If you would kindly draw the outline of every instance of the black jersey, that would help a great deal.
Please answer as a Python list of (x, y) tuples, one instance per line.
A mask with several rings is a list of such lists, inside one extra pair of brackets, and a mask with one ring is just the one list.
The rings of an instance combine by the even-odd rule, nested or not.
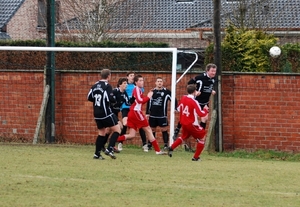
[(212, 92), (215, 79), (213, 78), (208, 77), (207, 73), (205, 72), (191, 79), (188, 83), (189, 84), (196, 84), (197, 91), (200, 91), (201, 93), (200, 95), (196, 97), (196, 99), (200, 105), (207, 105), (209, 102), (210, 96)]
[(129, 98), (127, 93), (126, 91), (122, 92), (121, 92), (119, 88), (115, 88), (113, 91), (114, 96), (116, 101), (116, 103), (112, 104), (112, 109), (114, 114), (115, 112), (116, 116), (120, 111), (120, 109), (123, 103), (127, 105), (128, 106), (130, 106)]
[(93, 102), (94, 106), (94, 118), (97, 119), (103, 119), (107, 117), (113, 113), (111, 107), (111, 103), (115, 103), (116, 101), (113, 94), (112, 86), (105, 81), (99, 80), (101, 81), (96, 82), (91, 88), (87, 96), (87, 99), (92, 102)]
[(160, 118), (165, 117), (167, 117), (167, 112), (168, 100), (172, 101), (171, 100), (171, 91), (165, 88), (160, 89), (162, 90), (154, 89), (153, 90), (153, 95), (147, 104), (147, 107), (146, 114), (148, 114), (152, 117)]

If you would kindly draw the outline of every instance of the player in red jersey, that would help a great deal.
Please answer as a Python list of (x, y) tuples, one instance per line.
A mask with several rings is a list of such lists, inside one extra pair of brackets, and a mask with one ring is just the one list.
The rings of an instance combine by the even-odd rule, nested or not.
[(192, 136), (196, 139), (197, 143), (196, 150), (192, 159), (192, 161), (200, 161), (200, 155), (204, 147), (205, 139), (205, 129), (199, 125), (198, 118), (197, 116), (201, 117), (205, 117), (208, 113), (208, 107), (204, 105), (203, 111), (195, 99), (197, 93), (195, 85), (188, 85), (187, 88), (188, 95), (183, 96), (180, 101), (177, 109), (180, 113), (180, 122), (182, 125), (182, 133), (181, 137), (178, 137), (174, 143), (168, 148), (168, 155), (172, 158), (172, 153), (174, 149), (180, 145), (185, 140)]
[(145, 115), (143, 114), (142, 109), (142, 105), (148, 102), (152, 96), (153, 95), (153, 91), (149, 92), (145, 98), (143, 95), (143, 93), (141, 89), (144, 87), (144, 80), (142, 76), (137, 74), (134, 78), (135, 85), (136, 85), (134, 89), (133, 90), (132, 96), (134, 99), (134, 101), (130, 108), (128, 115), (127, 125), (129, 128), (129, 134), (122, 135), (118, 138), (117, 142), (123, 141), (134, 138), (138, 129), (142, 128), (145, 132), (148, 138), (155, 150), (158, 155), (166, 154), (165, 152), (161, 151), (160, 150), (159, 146), (154, 136), (153, 135), (147, 119)]

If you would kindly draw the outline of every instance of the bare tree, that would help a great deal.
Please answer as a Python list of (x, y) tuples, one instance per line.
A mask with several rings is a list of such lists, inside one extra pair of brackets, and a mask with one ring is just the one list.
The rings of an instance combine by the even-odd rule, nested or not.
[(131, 18), (132, 11), (137, 7), (140, 1), (138, 0), (133, 1), (131, 0), (65, 0), (61, 4), (61, 19), (63, 20), (58, 26), (60, 37), (71, 39), (75, 39), (86, 42), (96, 42), (113, 38), (112, 35), (117, 35), (120, 30), (124, 31), (126, 28), (130, 28), (130, 25), (121, 24), (113, 19), (118, 19), (123, 18), (123, 20), (127, 18)]

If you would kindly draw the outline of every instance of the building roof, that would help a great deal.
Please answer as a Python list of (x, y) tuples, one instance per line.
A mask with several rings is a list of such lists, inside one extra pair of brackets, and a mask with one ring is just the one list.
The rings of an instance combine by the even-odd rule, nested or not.
[(8, 34), (5, 32), (1, 32), (1, 31), (7, 24), (17, 11), (25, 0), (0, 0), (0, 39), (8, 39), (10, 38)]
[[(118, 29), (141, 30), (183, 30), (189, 28), (212, 28), (213, 10), (213, 0), (197, 0), (185, 2), (178, 2), (178, 0), (130, 0), (124, 2), (115, 13), (112, 23), (113, 28)], [(251, 27), (260, 28), (278, 29), (295, 28), (300, 28), (300, 0), (250, 0), (246, 2), (246, 21)], [(238, 1), (228, 0), (221, 0), (221, 8), (222, 26), (224, 26), (229, 19), (236, 23), (239, 9), (238, 8), (240, 4)]]
[(9, 35), (8, 34), (4, 32), (0, 32), (0, 40), (11, 39)]

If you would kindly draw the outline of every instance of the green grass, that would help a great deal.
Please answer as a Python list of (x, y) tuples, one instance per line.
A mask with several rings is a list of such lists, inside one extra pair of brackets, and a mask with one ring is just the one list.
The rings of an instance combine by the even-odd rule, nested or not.
[(86, 206), (133, 206), (137, 207), (150, 206), (169, 206), (173, 207), (192, 206), (300, 206), (300, 195), (299, 178), (300, 166), (299, 162), (282, 161), (267, 159), (249, 159), (211, 155), (204, 151), (201, 162), (191, 162), (192, 154), (181, 149), (174, 151), (173, 157), (155, 155), (153, 151), (146, 153), (140, 149), (125, 146), (123, 151), (117, 155), (117, 159), (113, 160), (108, 157), (104, 160), (92, 160), (94, 146), (38, 145), (18, 145), (0, 144), (0, 164), (1, 168), (0, 187), (0, 206)]
[(252, 159), (269, 160), (276, 160), (289, 161), (300, 162), (300, 153), (294, 153), (284, 152), (269, 150), (259, 150), (251, 152), (250, 152), (243, 150), (235, 150), (237, 151), (229, 152), (215, 153), (211, 153), (211, 155), (213, 155), (221, 157), (227, 157), (246, 158)]

